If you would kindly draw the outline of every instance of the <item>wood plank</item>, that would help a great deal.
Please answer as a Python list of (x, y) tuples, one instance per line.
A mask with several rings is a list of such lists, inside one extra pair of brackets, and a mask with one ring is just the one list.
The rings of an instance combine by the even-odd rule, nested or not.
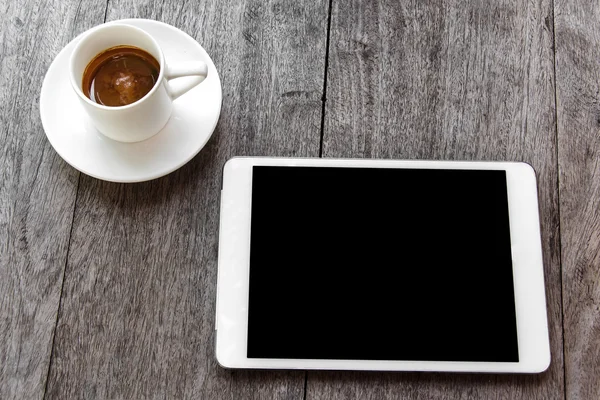
[(445, 1), (399, 2), (386, 0), (341, 2), (333, 0), (324, 139), (324, 156), (409, 159), (508, 160), (526, 161), (533, 165), (538, 175), (552, 361), (549, 371), (539, 375), (343, 373), (308, 372), (307, 399), (382, 398), (438, 399), (484, 398), (529, 399), (563, 399), (563, 367), (562, 346), (555, 118), (554, 105), (552, 14), (551, 2), (546, 0), (525, 3), (513, 0), (495, 2), (479, 1)]
[(204, 150), (183, 168), (164, 178), (141, 184), (122, 185), (103, 182), (82, 175), (75, 216), (61, 310), (48, 389), (48, 398), (238, 398), (299, 399), (303, 397), (305, 372), (265, 372), (229, 371), (218, 366), (214, 357), (214, 322), (217, 263), (219, 203), (222, 168), (227, 159), (235, 155), (317, 156), (319, 151), (328, 3), (324, 0), (309, 2), (302, 6), (293, 1), (233, 1), (178, 2), (113, 0), (109, 2), (108, 20), (134, 16), (157, 19), (181, 28), (197, 39), (213, 57), (221, 76), (223, 88), (223, 108), (217, 130)]
[(566, 389), (567, 399), (600, 399), (600, 63), (600, 3), (596, 1), (585, 1), (571, 2), (560, 0), (556, 2), (556, 62), (558, 149), (559, 163), (563, 293)]
[(0, 0), (0, 221), (0, 399), (22, 398), (35, 399), (43, 396), (51, 352), (77, 188), (78, 173), (59, 157), (46, 139), (39, 116), (39, 94), (44, 76), (54, 57), (73, 35), (91, 26), (103, 17), (105, 1), (14, 1)]

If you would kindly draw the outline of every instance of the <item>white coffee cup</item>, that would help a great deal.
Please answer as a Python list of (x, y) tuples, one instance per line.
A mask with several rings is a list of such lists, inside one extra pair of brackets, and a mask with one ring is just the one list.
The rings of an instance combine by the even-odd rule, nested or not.
[[(142, 29), (124, 24), (106, 24), (93, 29), (80, 40), (73, 51), (70, 61), (70, 78), (72, 86), (96, 128), (107, 137), (122, 142), (137, 142), (150, 138), (161, 130), (166, 124), (171, 114), (173, 101), (203, 81), (208, 71), (207, 65), (201, 61), (187, 62), (176, 64), (166, 62), (163, 52), (154, 38)], [(159, 62), (160, 68), (159, 76), (153, 88), (141, 99), (125, 106), (111, 107), (99, 104), (86, 97), (82, 90), (82, 81), (85, 68), (96, 55), (110, 48), (122, 45), (134, 46), (144, 50), (150, 54)], [(192, 76), (196, 79), (187, 79), (182, 82), (169, 82), (172, 78)]]

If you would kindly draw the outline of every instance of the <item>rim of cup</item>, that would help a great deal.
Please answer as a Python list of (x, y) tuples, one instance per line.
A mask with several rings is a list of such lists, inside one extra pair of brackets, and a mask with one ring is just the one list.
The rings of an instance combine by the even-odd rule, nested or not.
[[(143, 102), (153, 94), (158, 88), (160, 82), (164, 79), (165, 69), (164, 55), (157, 41), (147, 32), (140, 28), (131, 25), (118, 23), (107, 23), (99, 26), (88, 31), (76, 45), (70, 57), (69, 66), (69, 72), (71, 84), (75, 91), (82, 100), (93, 106), (101, 109), (113, 111), (131, 108)], [(81, 86), (83, 76), (76, 78), (74, 72), (75, 57), (83, 46), (89, 41), (91, 36), (95, 35), (104, 30), (110, 29), (115, 27), (122, 27), (136, 31), (149, 39), (155, 47), (159, 56), (159, 65), (160, 69), (158, 78), (150, 91), (140, 99), (132, 103), (121, 106), (106, 106), (95, 102), (83, 94)], [(88, 60), (86, 66), (94, 59)], [(146, 48), (142, 50), (147, 52)]]

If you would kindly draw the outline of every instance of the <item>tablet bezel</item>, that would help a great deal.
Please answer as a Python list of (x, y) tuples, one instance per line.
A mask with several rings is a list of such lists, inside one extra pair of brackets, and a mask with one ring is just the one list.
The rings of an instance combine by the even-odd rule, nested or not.
[[(534, 169), (526, 163), (514, 162), (413, 161), (389, 160), (320, 159), (236, 157), (228, 161), (224, 168), (221, 201), (216, 317), (216, 358), (220, 365), (228, 368), (291, 369), (366, 370), (395, 371), (437, 371), (534, 373), (546, 370), (550, 362), (550, 352), (548, 331), (536, 179)], [(252, 189), (252, 171), (254, 166), (289, 166), (433, 169), (476, 170), (506, 170), (514, 282), (519, 362), (469, 362), (421, 361), (267, 359), (247, 358), (247, 351), (251, 199)]]

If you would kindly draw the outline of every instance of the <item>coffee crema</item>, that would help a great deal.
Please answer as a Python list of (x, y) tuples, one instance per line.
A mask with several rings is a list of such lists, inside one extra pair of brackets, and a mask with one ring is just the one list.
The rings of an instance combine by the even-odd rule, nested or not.
[(88, 64), (84, 72), (82, 82), (82, 89), (85, 96), (98, 104), (115, 107), (131, 104), (143, 98), (156, 84), (160, 71), (160, 66), (157, 60), (149, 53), (139, 48), (132, 46), (123, 45), (110, 48), (96, 55)]

